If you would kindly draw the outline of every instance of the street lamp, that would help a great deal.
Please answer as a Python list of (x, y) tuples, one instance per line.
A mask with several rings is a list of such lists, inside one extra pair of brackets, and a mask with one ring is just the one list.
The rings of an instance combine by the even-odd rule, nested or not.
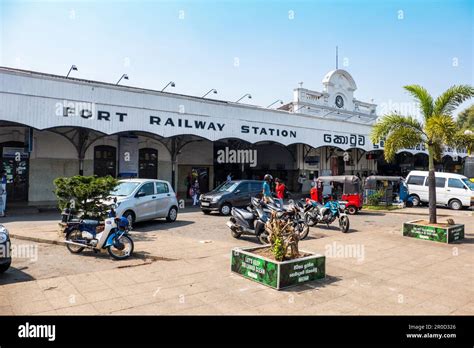
[(127, 74), (123, 74), (119, 80), (117, 81), (116, 85), (118, 85), (122, 79), (127, 80), (129, 80), (129, 78)]
[(279, 102), (282, 106), (283, 105), (283, 101), (279, 99), (267, 106), (267, 108), (269, 108), (273, 105)]
[(297, 109), (292, 112), (295, 112), (303, 108), (307, 108), (309, 111), (310, 107), (308, 106), (303, 105), (301, 106)]
[(205, 94), (201, 97), (204, 98), (208, 95), (208, 94), (212, 92), (213, 94), (217, 94), (217, 90), (216, 89), (212, 89), (210, 90)]
[(69, 70), (68, 74), (67, 74), (66, 78), (68, 78), (71, 72), (71, 71), (75, 70), (73, 71), (78, 71), (78, 69), (76, 65), (72, 65), (70, 69)]
[(169, 86), (173, 87), (174, 89), (175, 85), (175, 82), (171, 81), (160, 91), (162, 92)]
[(244, 95), (235, 102), (237, 103), (241, 100), (246, 97), (248, 97), (248, 99), (250, 99), (253, 97), (251, 95), (247, 93), (247, 94)]

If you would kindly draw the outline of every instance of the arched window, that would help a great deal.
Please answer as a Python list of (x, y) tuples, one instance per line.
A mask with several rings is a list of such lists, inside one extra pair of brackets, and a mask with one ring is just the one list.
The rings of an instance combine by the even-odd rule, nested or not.
[(115, 178), (116, 174), (116, 147), (104, 145), (94, 146), (94, 174), (100, 177), (109, 175)]
[(139, 178), (157, 179), (158, 171), (158, 150), (151, 148), (143, 148), (139, 150)]

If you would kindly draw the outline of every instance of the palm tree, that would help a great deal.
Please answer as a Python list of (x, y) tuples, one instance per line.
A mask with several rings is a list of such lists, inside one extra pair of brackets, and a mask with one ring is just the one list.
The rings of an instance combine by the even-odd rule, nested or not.
[(404, 87), (415, 99), (419, 104), (422, 117), (422, 122), (412, 116), (405, 116), (395, 113), (385, 115), (374, 125), (370, 139), (375, 143), (385, 139), (384, 156), (388, 162), (392, 161), (399, 150), (416, 146), (423, 143), (428, 150), (429, 164), (428, 186), (429, 190), (429, 223), (436, 223), (436, 193), (434, 161), (440, 159), (444, 145), (455, 147), (469, 143), (473, 139), (462, 133), (453, 118), (452, 113), (458, 106), (468, 99), (474, 96), (474, 87), (467, 85), (452, 86), (435, 100), (431, 96), (426, 89), (418, 85), (410, 85)]

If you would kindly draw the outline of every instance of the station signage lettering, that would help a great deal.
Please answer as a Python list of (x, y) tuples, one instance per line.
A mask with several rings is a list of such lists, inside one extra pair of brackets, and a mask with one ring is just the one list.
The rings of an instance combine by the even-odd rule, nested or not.
[(323, 140), (325, 143), (332, 144), (348, 145), (355, 146), (365, 146), (365, 136), (361, 135), (352, 134), (348, 135), (337, 135), (327, 134), (327, 133), (323, 135)]

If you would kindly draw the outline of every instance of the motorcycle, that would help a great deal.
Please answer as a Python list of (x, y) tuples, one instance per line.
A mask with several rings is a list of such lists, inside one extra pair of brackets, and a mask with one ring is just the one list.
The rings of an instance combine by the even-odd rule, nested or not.
[(232, 208), (231, 212), (231, 216), (227, 224), (231, 231), (232, 237), (239, 239), (243, 235), (251, 235), (256, 236), (261, 244), (268, 244), (268, 235), (265, 229), (265, 224), (268, 219), (268, 214), (264, 210), (264, 203), (257, 198), (253, 197), (251, 200), (251, 204), (246, 209), (236, 208)]
[(324, 205), (314, 200), (308, 198), (304, 207), (304, 216), (306, 223), (310, 226), (314, 226), (320, 223), (324, 223), (328, 226), (338, 219), (340, 229), (343, 233), (347, 233), (350, 225), (349, 218), (345, 211), (346, 207), (344, 203), (334, 200), (327, 200)]
[(99, 221), (93, 220), (83, 220), (70, 222), (66, 228), (66, 246), (71, 253), (80, 253), (86, 248), (91, 249), (98, 253), (101, 250), (106, 249), (111, 257), (118, 260), (122, 260), (127, 258), (133, 253), (134, 247), (134, 242), (128, 233), (131, 229), (128, 219), (124, 217), (116, 217), (114, 209), (112, 208), (108, 218), (105, 220), (103, 226)]

